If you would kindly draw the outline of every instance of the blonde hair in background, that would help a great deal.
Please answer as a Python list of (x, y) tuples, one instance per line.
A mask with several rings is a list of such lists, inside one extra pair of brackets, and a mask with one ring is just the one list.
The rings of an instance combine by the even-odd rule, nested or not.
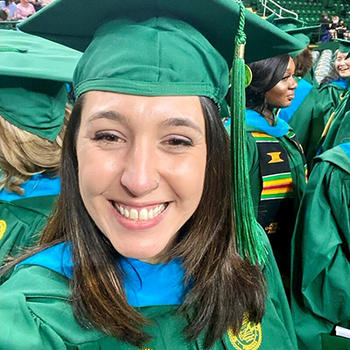
[(67, 122), (71, 112), (70, 106), (66, 106), (65, 116), (63, 125), (61, 131), (53, 142), (19, 128), (10, 123), (0, 115), (0, 166), (2, 174), (0, 181), (0, 190), (4, 189), (17, 194), (23, 195), (25, 191), (19, 186), (36, 174), (47, 173), (52, 176), (58, 175), (60, 163), (62, 144)]

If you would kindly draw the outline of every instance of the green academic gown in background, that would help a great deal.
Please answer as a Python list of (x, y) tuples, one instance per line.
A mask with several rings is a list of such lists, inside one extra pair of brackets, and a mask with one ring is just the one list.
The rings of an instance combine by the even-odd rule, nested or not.
[(341, 100), (340, 96), (344, 93), (345, 89), (344, 83), (341, 84), (336, 81), (325, 84), (320, 87), (314, 87), (311, 90), (289, 120), (289, 123), (295, 132), (301, 144), (302, 144), (308, 165), (310, 166), (315, 155), (316, 155), (322, 133), (326, 125), (328, 120)]
[[(203, 349), (203, 335), (194, 342), (187, 342), (183, 334), (183, 329), (188, 323), (187, 316), (175, 312), (179, 305), (157, 305), (140, 306), (136, 309), (152, 322), (144, 329), (152, 336), (152, 340), (142, 347), (135, 347), (103, 333), (96, 329), (87, 330), (82, 328), (75, 319), (72, 311), (68, 279), (64, 274), (65, 268), (58, 269), (30, 264), (26, 264), (18, 267), (10, 278), (0, 286), (0, 319), (7, 322), (1, 322), (0, 331), (0, 349), (13, 350), (67, 350), (126, 350), (141, 349), (164, 350), (198, 350)], [(261, 324), (256, 324), (245, 322), (239, 335), (235, 336), (231, 331), (226, 332), (221, 339), (216, 342), (212, 350), (226, 350), (230, 349), (241, 350), (297, 350), (295, 332), (289, 308), (282, 284), (278, 269), (266, 237), (263, 236), (269, 256), (263, 269), (267, 281), (268, 291), (265, 315)], [(54, 262), (66, 260), (55, 257)], [(169, 274), (168, 278), (173, 280), (173, 276)], [(50, 259), (45, 258), (46, 264)]]
[[(264, 118), (255, 112), (247, 110), (246, 116), (247, 144), (247, 150), (249, 169), (251, 192), (254, 206), (259, 223), (263, 226), (270, 239), (275, 256), (283, 277), (286, 278), (286, 287), (288, 284), (288, 279), (290, 275), (290, 264), (291, 240), (297, 211), (305, 187), (306, 179), (306, 175), (305, 160), (300, 145), (298, 146), (295, 138), (288, 124), (278, 118), (276, 126), (270, 126)], [(272, 191), (277, 195), (270, 201), (278, 201), (284, 199), (284, 189), (287, 185), (292, 187), (292, 193), (286, 193), (285, 202), (280, 204), (278, 218), (278, 222), (261, 219), (262, 212), (267, 211), (267, 217), (272, 209), (260, 207), (265, 202), (263, 187), (264, 187), (263, 180), (268, 177), (262, 175), (261, 162), (261, 157), (267, 157), (266, 164), (270, 163), (281, 164), (286, 164), (286, 157), (289, 163), (285, 170), (280, 171), (282, 180), (272, 181)], [(284, 150), (285, 155), (280, 154), (281, 149), (276, 149), (273, 153), (267, 148), (263, 156), (258, 145), (261, 139), (266, 139), (268, 145), (272, 142), (278, 141), (278, 146)], [(289, 171), (289, 178), (283, 176)], [(274, 186), (276, 182), (282, 187)], [(276, 154), (275, 159), (272, 153)], [(284, 211), (281, 216), (281, 210)]]
[(332, 119), (329, 120), (325, 131), (318, 148), (317, 153), (320, 154), (335, 147), (336, 146), (342, 143), (350, 142), (350, 90), (340, 100), (337, 106), (332, 115)]
[(333, 350), (350, 348), (350, 340), (329, 336), (334, 327), (338, 324), (349, 329), (350, 323), (350, 183), (350, 143), (345, 143), (330, 150), (315, 159), (316, 163), (306, 188), (305, 194), (298, 214), (292, 246), (292, 265), (293, 269), (292, 280), (292, 312), (295, 324), (300, 350)]
[(14, 256), (22, 252), (24, 248), (32, 246), (37, 242), (40, 232), (43, 228), (49, 216), (60, 191), (60, 179), (57, 177), (49, 177), (40, 174), (34, 176), (20, 186), (24, 191), (24, 195), (20, 195), (4, 190), (0, 191), (0, 266), (7, 256)]
[(53, 206), (58, 196), (43, 196), (23, 199), (10, 202), (4, 202), (0, 201), (0, 265), (6, 256), (14, 256), (21, 252), (22, 248), (30, 247), (36, 243), (40, 232), (44, 226), (47, 220)]

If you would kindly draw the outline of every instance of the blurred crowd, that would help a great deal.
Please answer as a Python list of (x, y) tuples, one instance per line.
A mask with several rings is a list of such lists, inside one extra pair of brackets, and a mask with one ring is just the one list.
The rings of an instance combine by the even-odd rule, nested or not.
[(331, 40), (332, 39), (348, 39), (350, 38), (350, 34), (348, 25), (337, 15), (329, 17), (327, 13), (328, 12), (323, 12), (320, 19), (320, 22), (322, 34), (321, 41), (323, 42), (327, 42)]
[(54, 0), (0, 0), (0, 21), (10, 21), (23, 20), (29, 17), (33, 14), (49, 4)]

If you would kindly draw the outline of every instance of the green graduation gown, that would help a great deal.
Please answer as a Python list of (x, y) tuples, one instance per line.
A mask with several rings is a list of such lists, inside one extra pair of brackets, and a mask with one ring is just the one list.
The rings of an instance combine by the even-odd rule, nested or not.
[[(164, 350), (198, 350), (203, 349), (203, 337), (201, 336), (194, 342), (189, 343), (185, 339), (182, 332), (188, 321), (184, 315), (176, 313), (178, 305), (160, 305), (137, 307), (139, 311), (152, 322), (145, 329), (152, 337), (151, 341), (141, 348), (127, 344), (96, 329), (83, 329), (77, 322), (74, 317), (71, 304), (68, 278), (60, 273), (46, 267), (28, 264), (19, 266), (12, 275), (0, 288), (0, 319), (7, 322), (1, 322), (0, 329), (0, 349), (13, 350), (46, 350), (50, 349), (61, 350), (123, 350), (141, 349)], [(268, 253), (268, 259), (263, 269), (267, 281), (268, 291), (265, 315), (261, 324), (244, 323), (242, 330), (237, 337), (229, 331), (222, 336), (213, 346), (213, 350), (226, 350), (230, 349), (241, 350), (297, 350), (294, 328), (290, 312), (277, 267), (267, 239), (263, 236)]]
[(350, 140), (350, 91), (348, 91), (340, 101), (335, 109), (331, 119), (329, 121), (319, 146), (318, 155), (342, 143), (349, 142)]
[(299, 140), (303, 147), (308, 165), (310, 166), (313, 159), (317, 152), (321, 136), (328, 120), (341, 100), (341, 96), (345, 90), (345, 86), (336, 81), (325, 84), (320, 87), (314, 87), (305, 98), (290, 118), (289, 123), (295, 132)]
[[(297, 219), (292, 245), (292, 312), (295, 324), (300, 350), (350, 349), (350, 340), (329, 336), (336, 324), (350, 329), (350, 185), (350, 142), (338, 146), (324, 153), (315, 159), (316, 163), (306, 188)], [(340, 344), (338, 348), (336, 343)]]
[[(278, 118), (277, 125), (273, 127), (269, 125), (265, 119), (257, 113), (248, 110), (246, 116), (246, 120), (248, 159), (251, 191), (254, 206), (258, 220), (269, 236), (276, 259), (281, 271), (282, 275), (287, 278), (290, 276), (290, 253), (291, 249), (290, 244), (296, 215), (306, 182), (304, 159), (301, 148), (298, 144), (289, 126), (282, 120)], [(267, 176), (262, 173), (262, 166), (275, 166), (273, 165), (285, 164), (284, 168), (278, 172), (274, 173), (272, 168), (272, 173)], [(276, 222), (269, 218), (269, 213), (272, 213), (273, 208), (269, 206), (263, 207), (264, 203), (276, 201), (279, 206)], [(278, 143), (277, 148), (273, 150), (259, 146), (265, 140), (267, 147), (274, 142)], [(291, 187), (292, 192), (286, 192), (287, 185)], [(284, 150), (284, 155), (277, 151)], [(264, 157), (265, 164), (262, 163), (262, 157)], [(289, 178), (284, 176), (289, 172)], [(262, 218), (262, 213), (267, 218)], [(274, 158), (273, 154), (278, 154)], [(271, 203), (273, 207), (276, 204)], [(267, 189), (269, 185), (271, 189)]]
[(57, 197), (58, 196), (43, 196), (23, 199), (10, 202), (6, 202), (0, 201), (0, 265), (6, 256), (14, 256), (20, 253), (22, 248), (30, 247), (36, 243), (40, 231), (41, 231), (45, 224)]
[(0, 266), (6, 256), (14, 256), (20, 253), (23, 248), (29, 247), (35, 244), (38, 238), (39, 233), (44, 226), (60, 191), (60, 179), (57, 177), (51, 178), (44, 175), (36, 175), (20, 186), (25, 190), (24, 195), (18, 195), (4, 190), (0, 191)]

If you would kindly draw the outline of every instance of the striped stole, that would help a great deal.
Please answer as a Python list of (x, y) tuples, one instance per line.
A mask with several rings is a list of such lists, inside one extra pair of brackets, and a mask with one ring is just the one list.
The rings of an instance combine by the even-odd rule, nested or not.
[[(258, 220), (268, 234), (273, 234), (277, 232), (281, 226), (281, 222), (293, 209), (293, 200), (294, 196), (292, 175), (287, 152), (282, 146), (277, 138), (262, 132), (250, 132), (256, 142), (259, 154), (259, 165), (262, 182), (262, 188), (259, 209)], [(303, 155), (301, 147), (293, 131), (289, 131), (286, 135), (296, 146)]]

